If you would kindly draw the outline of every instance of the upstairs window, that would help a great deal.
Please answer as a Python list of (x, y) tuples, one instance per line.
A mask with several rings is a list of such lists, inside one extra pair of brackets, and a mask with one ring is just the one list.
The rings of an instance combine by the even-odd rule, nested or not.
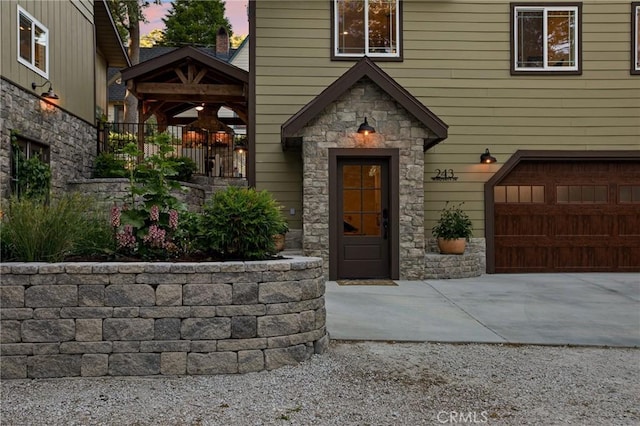
[(631, 38), (632, 42), (631, 44), (632, 48), (631, 53), (631, 74), (640, 74), (640, 2), (632, 2), (632, 31)]
[(401, 60), (400, 45), (400, 10), (401, 0), (333, 0), (333, 18), (332, 22), (333, 30), (332, 48), (333, 52), (332, 59), (348, 59), (366, 56), (376, 58), (384, 58), (394, 60)]
[(44, 77), (48, 78), (49, 40), (48, 30), (39, 22), (23, 9), (18, 6), (18, 61), (23, 64), (32, 69)]
[(545, 6), (540, 6), (533, 4), (512, 5), (512, 65), (511, 70), (513, 74), (547, 72), (577, 74), (581, 74), (581, 51), (580, 47), (581, 39), (581, 4)]

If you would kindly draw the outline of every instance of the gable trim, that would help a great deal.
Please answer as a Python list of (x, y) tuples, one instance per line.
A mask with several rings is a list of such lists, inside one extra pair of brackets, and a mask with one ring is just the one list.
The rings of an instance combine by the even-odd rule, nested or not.
[(184, 60), (190, 58), (199, 62), (208, 67), (219, 71), (230, 77), (238, 80), (243, 83), (248, 83), (249, 79), (248, 72), (209, 55), (197, 49), (190, 46), (186, 46), (128, 68), (121, 71), (123, 81), (126, 81), (135, 78), (156, 70)]
[(361, 79), (367, 77), (394, 100), (403, 107), (435, 135), (425, 142), (424, 149), (426, 150), (448, 137), (448, 127), (445, 123), (378, 66), (369, 57), (364, 57), (284, 123), (281, 127), (281, 136), (283, 149), (290, 149), (301, 142), (298, 133), (315, 117), (330, 104), (335, 101)]

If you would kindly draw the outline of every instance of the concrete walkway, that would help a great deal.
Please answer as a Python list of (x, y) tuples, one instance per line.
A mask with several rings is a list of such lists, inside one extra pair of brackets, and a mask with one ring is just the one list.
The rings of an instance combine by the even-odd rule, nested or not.
[(564, 273), (560, 274), (497, 274), (465, 279), (415, 281), (395, 281), (399, 286), (340, 286), (334, 281), (327, 282), (326, 292), (327, 326), (332, 339), (402, 341), (512, 343), (519, 344), (579, 345), (640, 347), (640, 274), (626, 273)]

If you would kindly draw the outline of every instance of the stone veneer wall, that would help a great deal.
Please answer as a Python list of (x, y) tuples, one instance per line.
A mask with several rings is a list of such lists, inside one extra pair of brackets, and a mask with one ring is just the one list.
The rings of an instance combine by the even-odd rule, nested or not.
[(31, 92), (26, 91), (3, 79), (0, 79), (0, 186), (1, 190), (0, 197), (6, 199), (9, 195), (11, 178), (10, 153), (10, 132), (15, 129), (23, 136), (49, 146), (52, 177), (52, 189), (56, 194), (66, 190), (68, 181), (74, 179), (89, 178), (97, 150), (97, 131), (93, 125), (57, 107), (42, 100)]
[[(423, 141), (429, 132), (405, 110), (375, 84), (365, 77), (321, 113), (303, 129), (303, 201), (304, 205), (303, 220), (303, 250), (306, 255), (322, 257), (325, 263), (325, 271), (329, 271), (329, 148), (395, 148), (399, 149), (400, 191), (399, 195), (400, 253), (400, 279), (413, 280), (425, 277), (424, 259), (425, 251), (424, 222), (424, 162)], [(377, 132), (364, 137), (356, 133), (357, 126), (362, 122), (365, 116)]]
[(425, 256), (425, 279), (445, 279), (466, 278), (479, 276), (486, 272), (486, 246), (484, 238), (471, 238), (467, 244), (464, 255), (446, 255), (440, 254), (436, 238), (427, 238), (427, 250)]
[(284, 365), (298, 363), (326, 350), (329, 341), (325, 325), (326, 312), (324, 299), (325, 285), (320, 258), (293, 257), (271, 261), (200, 263), (1, 263), (0, 306), (1, 378), (8, 379), (82, 376), (159, 375), (186, 375), (241, 373), (274, 369)]
[[(72, 191), (76, 191), (86, 195), (91, 196), (103, 203), (105, 207), (110, 207), (115, 201), (119, 204), (129, 199), (129, 180), (124, 178), (96, 178), (84, 180), (76, 180), (68, 182), (68, 188)], [(189, 210), (195, 212), (201, 211), (204, 203), (207, 197), (207, 193), (205, 187), (195, 184), (180, 182), (186, 191), (176, 191), (172, 192), (181, 202), (185, 203)]]

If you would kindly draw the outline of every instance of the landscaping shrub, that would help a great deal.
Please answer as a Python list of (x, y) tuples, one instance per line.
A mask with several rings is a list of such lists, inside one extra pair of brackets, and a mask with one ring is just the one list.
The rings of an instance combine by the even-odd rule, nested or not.
[[(152, 142), (157, 146), (157, 153), (149, 157), (129, 171), (129, 194), (121, 206), (114, 205), (111, 211), (111, 222), (116, 242), (117, 251), (121, 254), (138, 257), (147, 260), (172, 258), (181, 254), (181, 247), (175, 240), (178, 229), (179, 215), (187, 209), (170, 191), (183, 189), (178, 182), (169, 178), (177, 176), (172, 158), (167, 156), (173, 149), (170, 143), (170, 135), (163, 133), (155, 137)], [(141, 153), (133, 142), (123, 148), (124, 154), (132, 158), (138, 157)]]
[(14, 130), (11, 134), (12, 154), (13, 166), (15, 170), (15, 184), (13, 191), (18, 197), (22, 197), (44, 201), (48, 198), (50, 190), (51, 174), (51, 170), (49, 165), (42, 161), (37, 153), (27, 159), (25, 155), (17, 144), (17, 135)]
[(269, 192), (252, 189), (233, 187), (229, 187), (225, 190), (215, 193), (204, 207), (200, 226), (201, 238), (198, 242), (201, 248), (207, 252), (228, 259), (240, 259), (255, 260), (264, 259), (276, 253), (273, 236), (288, 231), (287, 223), (281, 213), (280, 208)]
[(193, 174), (198, 168), (196, 163), (191, 158), (187, 157), (175, 157), (167, 159), (172, 164), (172, 168), (175, 170), (176, 174), (175, 176), (171, 176), (170, 179), (179, 180), (177, 181), (187, 182), (191, 180)]
[(112, 239), (107, 237), (110, 231), (105, 216), (95, 212), (94, 208), (95, 204), (94, 200), (74, 193), (53, 199), (47, 204), (40, 200), (29, 198), (11, 198), (7, 211), (3, 211), (3, 217), (0, 223), (0, 241), (3, 261), (13, 261), (33, 262), (37, 261), (54, 262), (62, 261), (67, 256), (75, 254), (84, 254), (105, 253), (112, 249)]
[(96, 158), (94, 164), (93, 176), (96, 178), (120, 178), (127, 177), (127, 171), (125, 168), (126, 163), (124, 159), (118, 158), (112, 153), (104, 151), (100, 153)]

